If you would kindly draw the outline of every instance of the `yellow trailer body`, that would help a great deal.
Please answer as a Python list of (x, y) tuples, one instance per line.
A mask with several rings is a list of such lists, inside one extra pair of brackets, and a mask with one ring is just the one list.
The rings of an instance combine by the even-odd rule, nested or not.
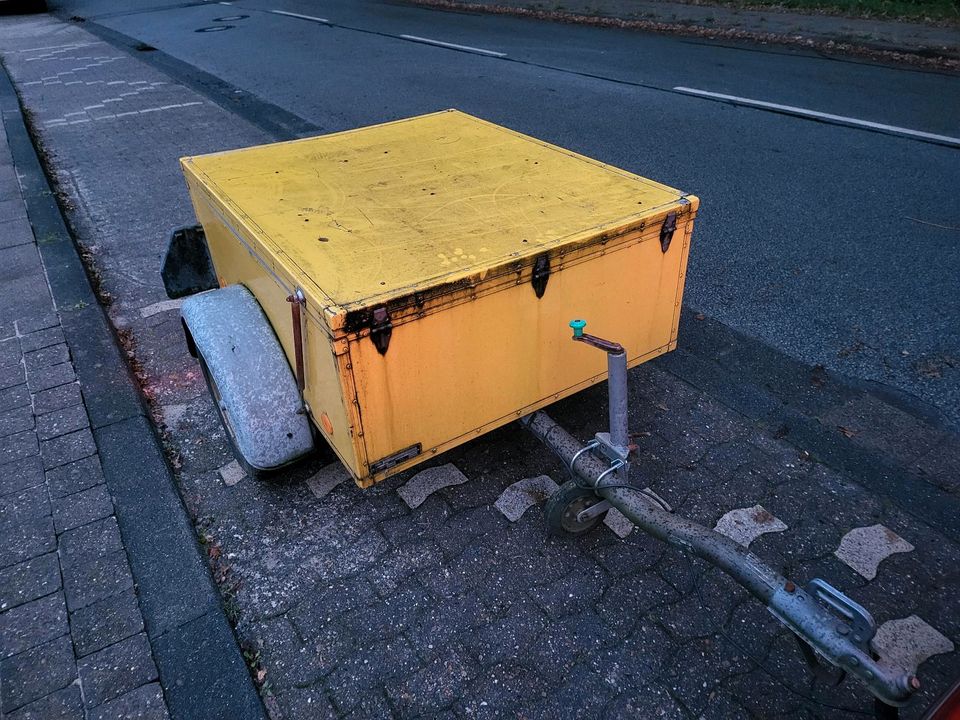
[(313, 421), (361, 486), (366, 486), (595, 383), (606, 377), (605, 357), (569, 341), (569, 319), (588, 318), (590, 332), (619, 341), (626, 349), (631, 367), (675, 348), (688, 251), (698, 199), (679, 191), (454, 110), (346, 132), (183, 159), (182, 166), (221, 286), (240, 282), (254, 294), (274, 328), (292, 367), (296, 359), (289, 296), (300, 290), (305, 298), (302, 325), (306, 405)]

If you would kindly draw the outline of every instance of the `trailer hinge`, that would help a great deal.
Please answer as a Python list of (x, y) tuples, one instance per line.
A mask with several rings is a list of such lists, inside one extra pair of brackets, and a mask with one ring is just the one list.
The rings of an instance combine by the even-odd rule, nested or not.
[(534, 263), (531, 278), (531, 283), (537, 298), (541, 298), (544, 294), (550, 274), (550, 262), (548, 253), (543, 253), (537, 257)]
[(660, 237), (661, 248), (663, 253), (667, 252), (671, 243), (677, 224), (677, 212), (669, 212), (666, 217), (661, 228)]
[(386, 306), (380, 306), (373, 310), (370, 328), (370, 337), (379, 354), (384, 355), (388, 350), (393, 328)]
[(381, 459), (369, 465), (369, 471), (371, 475), (375, 475), (390, 469), (403, 462), (418, 456), (422, 451), (422, 444), (418, 443), (394, 454)]

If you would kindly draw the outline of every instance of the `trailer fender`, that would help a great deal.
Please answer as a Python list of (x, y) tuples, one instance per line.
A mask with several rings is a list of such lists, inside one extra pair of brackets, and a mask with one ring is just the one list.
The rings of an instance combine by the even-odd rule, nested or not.
[(255, 471), (267, 471), (290, 464), (311, 451), (314, 444), (310, 425), (296, 381), (283, 350), (268, 320), (254, 296), (242, 285), (231, 286), (193, 295), (182, 302), (181, 315), (191, 344), (206, 367), (221, 417), (228, 435), (242, 461)]

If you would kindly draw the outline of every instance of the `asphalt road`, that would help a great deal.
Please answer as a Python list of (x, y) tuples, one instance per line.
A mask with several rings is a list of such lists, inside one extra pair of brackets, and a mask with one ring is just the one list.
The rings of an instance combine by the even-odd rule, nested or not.
[[(130, 3), (119, 0), (54, 0), (53, 7), (130, 36), (331, 132), (454, 106), (697, 194), (703, 199), (685, 298), (689, 305), (808, 362), (888, 386), (937, 407), (953, 427), (960, 426), (960, 157), (960, 146), (809, 119), (684, 94), (677, 86), (789, 106), (960, 139), (960, 78), (770, 47), (724, 45), (676, 37), (530, 21), (516, 18), (434, 11), (372, 0), (238, 0), (232, 3)], [(403, 35), (473, 47), (465, 51), (418, 42)]]

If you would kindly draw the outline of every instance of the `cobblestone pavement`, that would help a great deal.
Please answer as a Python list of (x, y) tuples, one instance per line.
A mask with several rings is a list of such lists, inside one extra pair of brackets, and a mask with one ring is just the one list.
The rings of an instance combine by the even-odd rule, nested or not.
[[(183, 346), (175, 304), (165, 301), (157, 276), (163, 228), (192, 221), (175, 162), (177, 155), (270, 139), (200, 97), (77, 27), (45, 21), (24, 24), (4, 55), (75, 209), (73, 220), (112, 298), (111, 317), (129, 335), (181, 484), (242, 641), (256, 661), (268, 708), (275, 718), (484, 717), (736, 718), (741, 717), (844, 718), (873, 711), (869, 697), (854, 684), (835, 688), (814, 684), (788, 632), (726, 577), (614, 521), (578, 539), (548, 535), (539, 504), (548, 481), (513, 485), (528, 479), (565, 481), (563, 470), (547, 451), (514, 427), (503, 428), (436, 459), (428, 477), (408, 473), (361, 492), (336, 467), (316, 464), (275, 483), (257, 483), (237, 472), (198, 372)], [(870, 394), (837, 390), (834, 381), (814, 368), (797, 372), (795, 423), (770, 427), (713, 391), (713, 364), (679, 352), (673, 360), (647, 364), (631, 373), (631, 426), (641, 436), (633, 480), (656, 491), (685, 516), (748, 541), (753, 551), (798, 582), (822, 576), (874, 612), (886, 648), (918, 663), (925, 690), (904, 717), (915, 717), (958, 673), (960, 550), (955, 520), (931, 522), (938, 505), (914, 500), (934, 496), (945, 513), (957, 503), (957, 438)], [(556, 405), (550, 412), (581, 439), (602, 428), (606, 412), (602, 386)], [(165, 95), (148, 107), (178, 106), (146, 116), (96, 117), (108, 88), (148, 84)], [(774, 376), (757, 388), (729, 370), (739, 401), (785, 406), (773, 392), (795, 376), (774, 364)], [(194, 134), (188, 142), (156, 118), (165, 113), (188, 115)], [(878, 454), (884, 458), (883, 493), (857, 470)], [(153, 204), (138, 206), (133, 231), (124, 225), (136, 203), (122, 188), (150, 187)], [(109, 62), (78, 71), (79, 51)], [(104, 157), (105, 146), (124, 147), (124, 157)], [(46, 61), (28, 51), (48, 45)], [(761, 351), (750, 345), (748, 367)]]
[(0, 715), (12, 720), (141, 718), (151, 720), (168, 717), (129, 566), (71, 358), (46, 279), (0, 123), (0, 490)]

